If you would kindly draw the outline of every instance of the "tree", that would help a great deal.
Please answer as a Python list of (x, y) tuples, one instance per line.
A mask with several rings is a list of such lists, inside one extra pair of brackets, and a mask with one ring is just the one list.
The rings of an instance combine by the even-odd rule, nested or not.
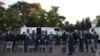
[(10, 6), (9, 9), (12, 9), (17, 11), (23, 21), (22, 24), (28, 26), (32, 27), (36, 26), (34, 27), (38, 26), (39, 20), (39, 16), (41, 12), (42, 10), (43, 12), (43, 10), (40, 4), (39, 3), (35, 3), (31, 4), (23, 1), (24, 2), (20, 2), (20, 1)]
[(78, 20), (77, 23), (75, 25), (75, 29), (85, 31), (83, 30), (88, 30), (91, 26), (90, 18), (88, 17), (84, 19), (80, 22)]
[(85, 29), (86, 31), (86, 27), (85, 23), (86, 25), (84, 18), (83, 18), (82, 22), (80, 24), (80, 30), (84, 31)]
[(97, 22), (96, 26), (99, 27), (100, 25), (100, 15), (99, 15), (97, 16), (96, 17)]
[(21, 21), (19, 16), (17, 12), (16, 11), (7, 9), (4, 14), (4, 17), (0, 20), (0, 24), (1, 28), (0, 29), (3, 31), (7, 31), (9, 28), (14, 29), (19, 28), (21, 24)]
[(85, 30), (89, 30), (87, 29), (91, 28), (91, 24), (90, 19), (88, 16), (86, 19), (85, 17)]
[(58, 12), (58, 8), (60, 7), (56, 7), (52, 6), (50, 11), (48, 12), (47, 12), (43, 9), (42, 8), (40, 4), (39, 3), (35, 3), (31, 4), (26, 2), (18, 2), (12, 5), (10, 5), (9, 9), (17, 11), (21, 18), (23, 20), (22, 25), (25, 25), (31, 27), (41, 27), (45, 26), (54, 27), (61, 27), (63, 23), (61, 22), (64, 21), (65, 17), (60, 15), (56, 12)]
[[(27, 23), (28, 26), (32, 27), (33, 26), (40, 27), (47, 26), (47, 22), (46, 13), (46, 11), (44, 10), (42, 11), (37, 14), (36, 13), (38, 12), (34, 13), (34, 10), (33, 12), (34, 14), (32, 14), (28, 22)], [(34, 17), (34, 15), (35, 15), (35, 16)]]
[(77, 20), (76, 24), (75, 25), (75, 30), (82, 30), (82, 24), (81, 26), (82, 23)]
[[(43, 9), (42, 9), (40, 4), (35, 4), (35, 8), (32, 8), (31, 11), (30, 16), (31, 14), (31, 19), (33, 19), (33, 21), (36, 27), (41, 27), (46, 26), (46, 11)], [(29, 23), (30, 23), (30, 22), (29, 21)]]
[(4, 25), (6, 24), (3, 24), (3, 20), (5, 16), (5, 8), (3, 6), (4, 4), (1, 0), (0, 2), (0, 31), (4, 30)]
[(75, 29), (73, 24), (69, 24), (69, 31), (73, 32)]
[(40, 27), (46, 27), (47, 25), (47, 20), (46, 15), (46, 11), (42, 11), (39, 16), (39, 20), (38, 25)]
[(65, 17), (60, 15), (56, 12), (58, 12), (58, 9), (59, 7), (52, 6), (51, 9), (47, 14), (47, 23), (49, 27), (56, 27), (54, 26), (58, 27), (62, 25), (62, 21), (66, 20), (65, 19)]
[(70, 22), (66, 21), (63, 26), (63, 30), (69, 31), (69, 23)]

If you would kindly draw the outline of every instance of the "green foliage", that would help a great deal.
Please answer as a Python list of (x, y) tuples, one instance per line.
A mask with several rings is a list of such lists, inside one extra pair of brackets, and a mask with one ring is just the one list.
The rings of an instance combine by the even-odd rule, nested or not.
[(85, 30), (89, 30), (87, 29), (91, 28), (91, 24), (90, 19), (88, 16), (85, 20)]
[(87, 30), (91, 27), (91, 25), (90, 18), (88, 17), (84, 19), (80, 22), (78, 20), (77, 23), (75, 25), (75, 29), (78, 30), (84, 30), (82, 31)]
[(56, 27), (54, 26), (58, 27), (61, 26), (63, 21), (65, 20), (65, 17), (60, 15), (56, 12), (58, 12), (58, 8), (60, 7), (56, 7), (52, 6), (50, 11), (48, 12), (47, 13), (47, 23), (49, 27)]
[(75, 30), (75, 28), (74, 24), (71, 24), (67, 21), (66, 21), (63, 26), (63, 30), (68, 31), (66, 32), (70, 32), (71, 30), (71, 32)]
[[(19, 28), (24, 25), (28, 26), (29, 27), (61, 27), (63, 31), (64, 30), (69, 31), (74, 31), (75, 29), (82, 30), (86, 30), (90, 28), (91, 26), (90, 19), (88, 16), (87, 18), (82, 20), (81, 22), (77, 21), (78, 22), (74, 25), (75, 24), (70, 24), (67, 20), (64, 24), (65, 17), (59, 14), (58, 11), (59, 7), (53, 6), (51, 8), (48, 12), (43, 9), (39, 3), (29, 3), (22, 1), (23, 2), (18, 1), (18, 2), (11, 5), (6, 9), (1, 5), (4, 5), (4, 3), (0, 1), (0, 30), (5, 31), (9, 30), (9, 28), (14, 29)], [(100, 25), (100, 22), (97, 23)], [(97, 20), (100, 21), (100, 19)]]
[(0, 21), (0, 29), (3, 31), (7, 31), (11, 26), (11, 29), (15, 29), (20, 27), (20, 25), (21, 21), (19, 16), (17, 12), (13, 10), (8, 10), (8, 9), (4, 11), (3, 11)]
[(38, 3), (31, 3), (33, 4), (29, 3), (22, 1), (23, 2), (18, 1), (18, 2), (11, 5), (6, 9), (1, 9), (1, 7), (4, 8), (2, 7), (3, 3), (1, 1), (0, 4), (0, 30), (5, 31), (9, 30), (9, 28), (14, 29), (19, 28), (24, 25), (28, 26), (29, 27), (63, 27), (63, 23), (62, 23), (65, 19), (65, 17), (61, 15), (58, 14), (58, 9), (59, 7), (52, 6), (50, 11), (48, 12), (43, 9), (42, 8), (40, 4)]
[(78, 20), (75, 25), (75, 29), (78, 30), (82, 29), (80, 27), (80, 22)]

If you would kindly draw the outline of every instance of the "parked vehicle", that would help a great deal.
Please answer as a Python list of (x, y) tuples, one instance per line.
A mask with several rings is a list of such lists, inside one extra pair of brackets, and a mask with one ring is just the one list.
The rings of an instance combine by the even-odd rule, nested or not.
[(62, 33), (61, 28), (57, 27), (25, 27), (25, 26), (20, 29), (20, 34), (24, 33), (23, 32), (27, 33), (25, 32), (29, 31), (29, 33), (32, 33), (33, 30), (35, 33), (46, 33), (47, 35), (50, 34), (51, 31), (53, 34), (59, 33), (57, 34), (61, 34)]

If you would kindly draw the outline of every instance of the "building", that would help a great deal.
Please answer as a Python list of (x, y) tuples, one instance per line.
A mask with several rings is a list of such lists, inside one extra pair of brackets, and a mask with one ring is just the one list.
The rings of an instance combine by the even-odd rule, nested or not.
[(92, 28), (95, 27), (96, 27), (97, 21), (97, 19), (95, 19), (91, 22)]
[(99, 41), (100, 39), (100, 27), (96, 27), (97, 21), (97, 19), (94, 19), (91, 23), (92, 27), (88, 30), (92, 33), (91, 29), (92, 30), (94, 30), (99, 36)]

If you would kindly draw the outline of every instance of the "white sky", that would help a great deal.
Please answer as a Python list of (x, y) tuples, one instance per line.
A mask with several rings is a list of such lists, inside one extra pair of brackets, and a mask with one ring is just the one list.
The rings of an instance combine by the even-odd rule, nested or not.
[(59, 6), (60, 7), (58, 12), (60, 13), (58, 14), (65, 16), (67, 21), (69, 21), (71, 23), (75, 24), (75, 23), (78, 19), (79, 21), (83, 19), (83, 18), (90, 17), (91, 20), (96, 19), (94, 18), (98, 15), (100, 15), (100, 0), (3, 0), (6, 5), (6, 8), (9, 4), (10, 5), (18, 1), (26, 1), (30, 3), (40, 3), (43, 8), (48, 11), (48, 9), (49, 11), (52, 5), (55, 6)]

